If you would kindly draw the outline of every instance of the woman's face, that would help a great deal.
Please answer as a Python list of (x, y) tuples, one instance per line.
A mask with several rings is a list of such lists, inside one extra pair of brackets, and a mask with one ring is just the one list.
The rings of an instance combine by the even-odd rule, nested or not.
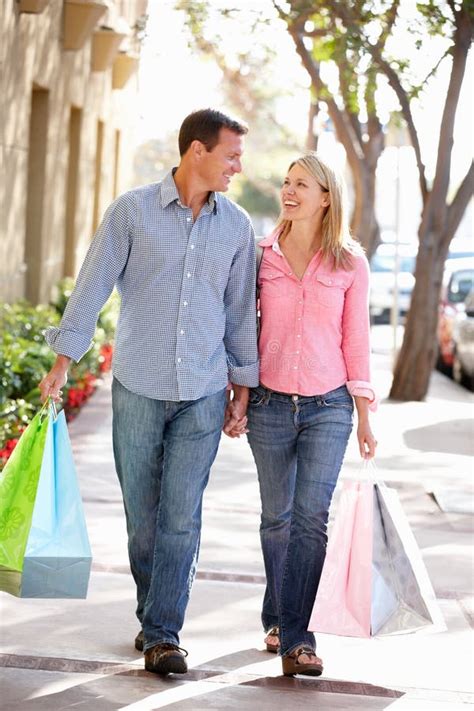
[(289, 171), (285, 179), (281, 190), (280, 197), (282, 208), (282, 218), (293, 221), (300, 220), (313, 220), (319, 213), (322, 217), (326, 208), (329, 204), (329, 193), (325, 192), (314, 177), (298, 164), (295, 164)]

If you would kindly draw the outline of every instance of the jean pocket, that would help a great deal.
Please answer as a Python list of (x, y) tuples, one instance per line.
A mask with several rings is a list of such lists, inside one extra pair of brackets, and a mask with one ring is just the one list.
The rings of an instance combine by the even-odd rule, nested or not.
[(352, 397), (346, 395), (342, 395), (342, 396), (323, 398), (323, 406), (328, 407), (341, 408), (353, 411), (354, 405)]

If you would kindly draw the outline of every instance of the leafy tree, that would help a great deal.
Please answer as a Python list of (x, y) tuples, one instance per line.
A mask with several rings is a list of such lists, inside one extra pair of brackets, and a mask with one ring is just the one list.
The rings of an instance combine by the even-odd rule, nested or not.
[[(451, 163), (455, 117), (466, 67), (467, 57), (472, 41), (473, 0), (438, 2), (426, 0), (410, 7), (414, 15), (406, 29), (406, 39), (411, 38), (415, 48), (421, 50), (427, 36), (443, 40), (444, 51), (434, 58), (428, 76), (420, 82), (413, 79), (413, 69), (407, 59), (386, 51), (386, 42), (374, 37), (370, 30), (380, 11), (374, 12), (374, 7), (380, 8), (380, 3), (357, 1), (352, 2), (337, 2), (324, 3), (358, 41), (373, 63), (373, 69), (384, 76), (398, 99), (401, 116), (405, 122), (416, 157), (423, 206), (418, 235), (419, 247), (415, 273), (416, 281), (409, 313), (405, 324), (404, 339), (396, 364), (390, 397), (399, 400), (422, 400), (427, 393), (430, 377), (437, 353), (436, 336), (439, 297), (445, 263), (451, 241), (455, 234), (473, 191), (474, 170), (472, 162), (459, 186), (451, 186)], [(422, 156), (420, 134), (413, 115), (413, 102), (420, 97), (427, 80), (436, 73), (443, 60), (450, 57), (450, 72), (446, 95), (440, 98), (443, 108), (434, 179), (429, 181)], [(401, 1), (391, 0), (386, 6), (385, 13), (396, 21)]]

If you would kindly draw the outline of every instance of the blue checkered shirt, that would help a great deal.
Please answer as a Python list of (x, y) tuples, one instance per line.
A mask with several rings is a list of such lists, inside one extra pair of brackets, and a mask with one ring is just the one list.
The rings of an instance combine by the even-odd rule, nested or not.
[(59, 327), (46, 331), (47, 342), (55, 352), (79, 361), (91, 346), (99, 312), (116, 285), (122, 299), (114, 348), (113, 371), (118, 380), (133, 393), (156, 399), (174, 401), (193, 400), (217, 392), (231, 382), (238, 385), (254, 386), (258, 385), (258, 356), (256, 339), (255, 292), (255, 252), (253, 228), (245, 211), (221, 194), (211, 193), (194, 223), (191, 209), (181, 204), (172, 171), (162, 181), (132, 190), (122, 195), (110, 205), (91, 244)]

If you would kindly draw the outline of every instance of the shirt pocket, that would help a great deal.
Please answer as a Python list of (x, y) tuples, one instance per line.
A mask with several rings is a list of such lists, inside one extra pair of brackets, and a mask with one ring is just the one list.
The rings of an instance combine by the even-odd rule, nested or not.
[(230, 245), (222, 245), (208, 240), (205, 249), (200, 271), (198, 271), (204, 280), (214, 287), (222, 291), (226, 288), (228, 281), (235, 251), (228, 247)]
[(344, 302), (345, 290), (344, 283), (336, 277), (323, 274), (316, 274), (311, 283), (309, 294), (315, 301), (323, 306), (330, 308), (342, 308)]
[(273, 299), (284, 298), (288, 296), (290, 292), (291, 285), (288, 284), (288, 280), (285, 274), (276, 270), (266, 269), (259, 273), (259, 284), (261, 296), (263, 298), (269, 298)]

